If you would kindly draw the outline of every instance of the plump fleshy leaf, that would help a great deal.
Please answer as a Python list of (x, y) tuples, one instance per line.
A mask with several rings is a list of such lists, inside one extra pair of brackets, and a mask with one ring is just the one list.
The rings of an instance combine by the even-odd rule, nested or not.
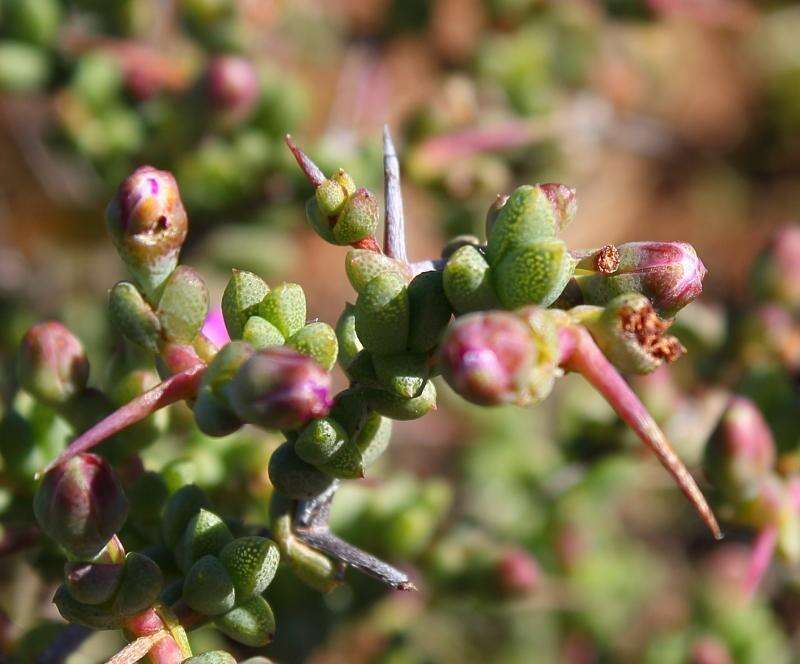
[(294, 283), (282, 283), (269, 292), (257, 308), (257, 314), (274, 325), (286, 339), (290, 337), (304, 326), (306, 318), (306, 299), (302, 287)]
[(360, 294), (355, 305), (356, 311), (355, 327), (359, 338), (366, 349), (375, 354), (387, 354), (399, 352), (405, 349), (409, 331), (409, 304), (406, 284), (403, 278), (394, 273), (388, 272), (379, 275), (372, 279)]
[(231, 339), (238, 339), (242, 338), (245, 325), (249, 318), (256, 313), (257, 308), (269, 291), (268, 285), (256, 274), (242, 270), (233, 270), (232, 275), (223, 293), (221, 301), (221, 307), (226, 327)]

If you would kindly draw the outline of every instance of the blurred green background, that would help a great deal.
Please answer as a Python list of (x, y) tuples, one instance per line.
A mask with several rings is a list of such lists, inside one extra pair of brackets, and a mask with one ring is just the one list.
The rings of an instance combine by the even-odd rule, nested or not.
[[(779, 228), (797, 219), (800, 208), (800, 6), (797, 2), (710, 0), (0, 0), (0, 387), (5, 411), (14, 401), (13, 355), (29, 324), (49, 316), (66, 322), (90, 350), (94, 380), (100, 381), (115, 340), (106, 319), (106, 292), (124, 273), (104, 230), (103, 209), (121, 179), (144, 162), (175, 172), (191, 222), (183, 260), (203, 271), (216, 305), (232, 267), (254, 270), (270, 281), (299, 281), (308, 293), (310, 315), (332, 323), (352, 293), (342, 270), (343, 254), (305, 229), (303, 202), (310, 192), (282, 142), (287, 131), (325, 170), (344, 166), (359, 183), (381, 192), (380, 129), (390, 124), (401, 158), (411, 260), (437, 257), (444, 238), (460, 233), (481, 233), (486, 210), (496, 195), (523, 183), (558, 181), (577, 188), (580, 212), (566, 235), (573, 245), (588, 247), (633, 240), (678, 240), (693, 243), (709, 271), (702, 300), (681, 313), (675, 329), (691, 353), (676, 366), (634, 383), (684, 458), (698, 473), (704, 447), (730, 391), (745, 393), (760, 405), (777, 439), (780, 475), (789, 477), (800, 468), (797, 384), (800, 276), (782, 267), (785, 289), (758, 289), (751, 267)], [(324, 598), (281, 572), (269, 597), (279, 621), (276, 642), (259, 654), (286, 663), (638, 662), (711, 664), (800, 662), (800, 562), (785, 550), (752, 599), (741, 591), (755, 532), (731, 517), (724, 524), (727, 540), (713, 543), (662, 470), (583, 383), (568, 377), (546, 403), (534, 409), (477, 410), (445, 392), (437, 414), (397, 426), (390, 452), (370, 480), (346, 483), (334, 504), (335, 531), (409, 571), (421, 591), (411, 594), (390, 593), (360, 576)], [(165, 440), (144, 453), (147, 464), (179, 483), (197, 481), (230, 513), (265, 521), (270, 489), (265, 462), (278, 440), (250, 431), (214, 441), (196, 431), (182, 406), (174, 406)], [(10, 546), (0, 539), (0, 661), (34, 662), (63, 624), (50, 602), (59, 571), (51, 550), (35, 541)], [(0, 445), (0, 521), (7, 529), (30, 496), (11, 471), (13, 435), (6, 426)], [(104, 661), (120, 645), (114, 636), (98, 632), (69, 661), (74, 664)], [(218, 646), (251, 655), (208, 629), (193, 634), (200, 651)], [(767, 305), (783, 312), (780, 325), (766, 315)], [(252, 80), (224, 68), (234, 59)]]

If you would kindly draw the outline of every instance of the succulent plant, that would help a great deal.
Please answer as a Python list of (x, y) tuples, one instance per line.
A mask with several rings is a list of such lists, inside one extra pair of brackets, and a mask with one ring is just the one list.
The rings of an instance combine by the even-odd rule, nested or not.
[[(657, 312), (672, 314), (699, 293), (702, 264), (695, 258), (693, 275), (688, 274), (690, 247), (660, 263), (650, 242), (573, 252), (558, 235), (576, 215), (575, 191), (560, 184), (526, 185), (499, 199), (490, 211), (486, 246), (472, 236), (448, 244), (440, 258), (414, 263), (407, 260), (397, 157), (388, 131), (384, 137), (386, 192), (384, 246), (374, 238), (380, 212), (374, 197), (341, 169), (329, 178), (288, 138), (289, 147), (315, 191), (306, 208), (311, 227), (333, 245), (349, 245), (344, 270), (356, 293), (355, 304), (346, 304), (336, 326), (308, 318), (306, 295), (299, 283), (268, 285), (257, 273), (234, 269), (215, 314), (225, 329), (210, 339), (208, 290), (198, 271), (177, 263), (188, 223), (174, 177), (145, 166), (126, 179), (109, 209), (108, 226), (118, 251), (134, 278), (111, 289), (108, 308), (115, 329), (160, 371), (161, 382), (123, 354), (112, 367), (113, 399), (87, 387), (88, 369), (80, 343), (58, 324), (32, 329), (23, 346), (19, 372), (32, 396), (69, 414), (93, 398), (101, 415), (78, 428), (78, 437), (48, 465), (34, 507), (43, 530), (73, 555), (55, 601), (64, 618), (97, 629), (124, 629), (131, 642), (125, 651), (147, 653), (153, 661), (229, 661), (222, 650), (193, 656), (185, 632), (207, 621), (232, 640), (252, 648), (269, 644), (277, 630), (272, 609), (265, 597), (282, 559), (301, 581), (324, 592), (342, 583), (341, 571), (350, 566), (397, 590), (415, 588), (408, 575), (333, 534), (329, 507), (343, 482), (364, 477), (389, 444), (393, 420), (417, 420), (436, 408), (438, 375), (461, 397), (480, 406), (537, 404), (547, 398), (564, 372), (580, 373), (660, 459), (717, 537), (720, 529), (705, 499), (658, 425), (619, 373), (647, 373), (684, 350)], [(284, 441), (271, 451), (267, 467), (271, 495), (269, 533), (220, 514), (206, 493), (187, 479), (207, 469), (189, 462), (158, 473), (143, 470), (134, 445), (119, 459), (120, 439), (161, 408), (182, 399), (190, 405), (197, 429), (210, 437), (232, 436), (246, 423), (281, 435)], [(417, 552), (432, 540), (435, 525), (450, 503), (449, 493), (432, 488), (394, 514), (384, 536), (396, 551)], [(534, 558), (520, 547), (474, 553), (480, 577), (504, 597), (523, 596), (539, 588), (541, 572)], [(662, 277), (629, 284), (607, 301), (589, 294), (586, 279), (648, 274), (644, 262), (672, 275), (685, 268), (668, 290)], [(102, 442), (99, 450), (125, 471), (124, 482), (131, 496), (131, 519), (126, 523), (128, 501), (107, 460), (87, 452)], [(564, 310), (564, 291), (576, 280), (585, 302)], [(227, 100), (228, 90), (219, 90), (219, 107), (239, 114), (251, 100)], [(334, 394), (331, 373), (338, 359), (349, 381), (344, 390)], [(792, 529), (781, 529), (778, 550), (794, 556)], [(753, 512), (775, 515), (787, 504), (783, 497)], [(126, 552), (122, 542), (149, 546)]]

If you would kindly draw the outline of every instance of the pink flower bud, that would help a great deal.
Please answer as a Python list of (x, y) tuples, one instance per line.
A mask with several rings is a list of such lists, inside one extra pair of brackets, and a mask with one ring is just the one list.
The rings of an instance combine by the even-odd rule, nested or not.
[(493, 405), (517, 401), (528, 379), (535, 353), (530, 332), (524, 323), (512, 313), (494, 311), (469, 314), (460, 318), (449, 327), (441, 343), (439, 357), (444, 378), (453, 389), (464, 398), (476, 404)]
[(768, 475), (774, 466), (776, 456), (775, 443), (771, 432), (761, 413), (752, 401), (744, 397), (734, 396), (730, 401), (706, 449), (705, 468), (709, 477), (719, 488), (739, 500), (752, 496), (762, 479)]
[(788, 224), (776, 230), (768, 246), (756, 262), (753, 274), (757, 292), (761, 298), (767, 298), (796, 309), (800, 306), (800, 224)]
[(503, 594), (507, 596), (514, 596), (527, 595), (535, 592), (539, 585), (541, 577), (541, 571), (535, 558), (523, 549), (511, 548), (502, 553), (496, 569), (498, 586)]
[(251, 62), (243, 57), (227, 55), (214, 57), (210, 62), (206, 74), (206, 85), (211, 104), (215, 109), (223, 114), (231, 121), (240, 121), (246, 118), (253, 109), (258, 98), (259, 92), (259, 83), (257, 74)]
[(617, 246), (619, 263), (613, 274), (596, 274), (579, 277), (578, 281), (587, 303), (602, 305), (619, 295), (632, 292), (642, 294), (649, 298), (661, 315), (671, 317), (697, 297), (702, 291), (702, 282), (708, 272), (690, 244), (677, 242), (633, 242)]
[(85, 389), (89, 374), (89, 363), (81, 342), (61, 323), (53, 321), (38, 324), (29, 329), (23, 338), (18, 357), (18, 374), (21, 385), (36, 398), (51, 404), (62, 404), (74, 397)]
[(188, 220), (175, 179), (170, 172), (158, 170), (151, 166), (142, 166), (122, 182), (106, 213), (107, 227), (119, 254), (146, 294), (151, 296), (176, 267), (179, 253), (188, 229)]
[(37, 521), (44, 532), (74, 555), (86, 558), (96, 555), (123, 525), (128, 514), (128, 502), (119, 481), (106, 461), (94, 454), (83, 453), (52, 469), (46, 474), (34, 500), (34, 511)]
[(244, 421), (270, 429), (293, 430), (313, 419), (327, 416), (332, 404), (330, 375), (311, 358), (285, 347), (269, 347), (255, 354), (240, 367), (228, 387), (231, 404), (237, 415)]

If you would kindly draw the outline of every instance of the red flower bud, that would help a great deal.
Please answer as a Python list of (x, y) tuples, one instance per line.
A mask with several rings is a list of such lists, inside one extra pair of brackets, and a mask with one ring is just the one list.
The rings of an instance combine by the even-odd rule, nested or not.
[(535, 353), (530, 332), (524, 323), (512, 313), (494, 311), (487, 313), (474, 313), (461, 317), (449, 327), (441, 343), (439, 357), (444, 378), (456, 392), (469, 401), (483, 405), (494, 405), (518, 401), (529, 376)]
[(106, 461), (94, 454), (83, 453), (50, 470), (46, 475), (34, 498), (34, 513), (42, 530), (74, 555), (86, 558), (96, 555), (123, 525), (128, 514), (128, 502), (119, 481)]
[(692, 301), (702, 292), (702, 282), (708, 272), (690, 244), (677, 242), (632, 242), (618, 246), (619, 264), (613, 274), (595, 274), (577, 278), (587, 303), (601, 305), (605, 304), (618, 295), (633, 292), (647, 296), (661, 315), (671, 317)]
[(710, 479), (721, 489), (739, 500), (752, 496), (762, 480), (772, 470), (776, 456), (775, 443), (769, 427), (755, 404), (745, 397), (734, 396), (730, 401), (706, 448), (705, 469)]
[(147, 295), (151, 297), (176, 267), (179, 253), (188, 229), (188, 220), (175, 179), (170, 172), (158, 170), (151, 166), (142, 166), (122, 182), (106, 213), (108, 231), (121, 257)]
[(234, 376), (228, 389), (232, 406), (237, 415), (244, 421), (271, 429), (289, 430), (298, 428), (312, 419), (327, 416), (333, 402), (331, 395), (331, 377), (311, 358), (285, 347), (269, 347), (255, 354), (242, 365)]
[(89, 363), (82, 344), (63, 324), (53, 321), (38, 324), (29, 329), (23, 338), (18, 357), (18, 374), (21, 385), (36, 398), (51, 404), (61, 404), (72, 398), (85, 389), (89, 374)]
[(245, 119), (253, 109), (258, 98), (259, 92), (259, 83), (257, 74), (251, 62), (243, 57), (227, 55), (214, 57), (210, 62), (206, 74), (206, 85), (211, 104), (216, 110), (224, 114), (231, 121), (237, 122)]

